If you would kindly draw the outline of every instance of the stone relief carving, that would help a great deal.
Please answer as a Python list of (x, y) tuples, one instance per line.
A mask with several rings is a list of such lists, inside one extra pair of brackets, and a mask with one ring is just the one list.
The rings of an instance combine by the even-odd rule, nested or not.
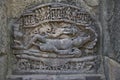
[(14, 40), (13, 49), (17, 62), (16, 69), (14, 69), (18, 72), (35, 72), (36, 74), (36, 71), (40, 73), (41, 72), (59, 72), (68, 73), (73, 71), (81, 73), (95, 73), (97, 69), (96, 67), (97, 67), (99, 63), (97, 53), (97, 48), (96, 44), (98, 43), (98, 34), (95, 28), (95, 22), (91, 17), (89, 13), (85, 11), (82, 7), (80, 8), (73, 6), (65, 4), (57, 3), (49, 3), (47, 4), (43, 4), (27, 10), (13, 26), (14, 30)]

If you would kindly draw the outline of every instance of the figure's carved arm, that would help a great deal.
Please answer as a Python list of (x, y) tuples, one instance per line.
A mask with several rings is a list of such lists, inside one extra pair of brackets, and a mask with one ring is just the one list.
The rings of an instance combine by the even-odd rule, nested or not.
[(81, 55), (82, 54), (81, 50), (80, 50), (77, 48), (70, 48), (72, 49), (61, 50), (57, 50), (56, 53), (61, 54), (65, 54), (69, 55), (80, 54)]
[(14, 40), (14, 42), (20, 45), (22, 45), (22, 43), (20, 41), (16, 40)]
[(42, 43), (45, 43), (46, 41), (46, 39), (42, 36), (38, 34), (36, 34), (29, 42), (25, 48), (28, 49), (32, 46), (34, 42), (38, 40), (39, 41)]
[(12, 48), (20, 50), (18, 49), (24, 49), (23, 44), (18, 40), (14, 40), (14, 46), (12, 46)]

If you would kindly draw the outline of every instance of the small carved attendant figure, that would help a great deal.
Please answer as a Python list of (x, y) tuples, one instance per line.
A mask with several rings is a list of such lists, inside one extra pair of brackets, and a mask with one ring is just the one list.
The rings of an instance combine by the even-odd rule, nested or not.
[(23, 49), (23, 45), (20, 40), (21, 40), (22, 36), (23, 38), (23, 33), (19, 31), (19, 26), (21, 25), (17, 24), (15, 24), (13, 25), (14, 29), (14, 35), (15, 41), (14, 39), (14, 44), (13, 48), (16, 49)]

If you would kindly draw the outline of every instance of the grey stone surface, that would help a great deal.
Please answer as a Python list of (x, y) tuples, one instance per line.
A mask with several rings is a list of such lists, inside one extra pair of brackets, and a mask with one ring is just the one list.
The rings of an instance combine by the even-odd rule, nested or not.
[(10, 41), (9, 32), (9, 28), (7, 22), (7, 1), (5, 0), (0, 0), (0, 80), (5, 80), (5, 78), (7, 74), (7, 54), (9, 53), (10, 47)]
[(6, 1), (7, 0), (1, 0), (0, 3), (0, 54), (3, 53), (5, 54), (9, 51), (7, 51), (9, 47), (9, 39), (10, 41), (8, 34), (9, 34), (8, 30), (9, 32), (9, 29), (7, 25), (7, 11), (6, 4), (7, 6)]
[(100, 76), (93, 76), (91, 77), (86, 77), (86, 80), (102, 80)]
[(0, 80), (5, 80), (7, 73), (7, 56), (0, 56)]
[(113, 58), (117, 60), (119, 63), (120, 61), (120, 13), (119, 9), (120, 11), (120, 7), (119, 3), (120, 1), (116, 0), (109, 0), (111, 1), (108, 0), (108, 5), (107, 3), (108, 7), (108, 10), (107, 8), (108, 12), (108, 19), (109, 17), (108, 21), (108, 25), (109, 29), (108, 28), (109, 31), (111, 44), (113, 52)]

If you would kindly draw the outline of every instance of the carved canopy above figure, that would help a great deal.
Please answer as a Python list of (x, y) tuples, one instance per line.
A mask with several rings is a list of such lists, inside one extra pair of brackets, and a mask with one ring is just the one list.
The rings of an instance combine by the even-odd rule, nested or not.
[(26, 10), (16, 22), (13, 26), (14, 26), (14, 40), (13, 49), (17, 62), (15, 70), (15, 72), (20, 73), (28, 72), (29, 73), (42, 73), (40, 72), (49, 73), (56, 73), (54, 72), (61, 73), (96, 73), (98, 69), (100, 64), (98, 56), (99, 55), (98, 51), (99, 39), (98, 41), (99, 35), (99, 31), (96, 25), (95, 21), (90, 15), (84, 8), (78, 8), (78, 7), (66, 4), (58, 3), (50, 3), (41, 5)]

